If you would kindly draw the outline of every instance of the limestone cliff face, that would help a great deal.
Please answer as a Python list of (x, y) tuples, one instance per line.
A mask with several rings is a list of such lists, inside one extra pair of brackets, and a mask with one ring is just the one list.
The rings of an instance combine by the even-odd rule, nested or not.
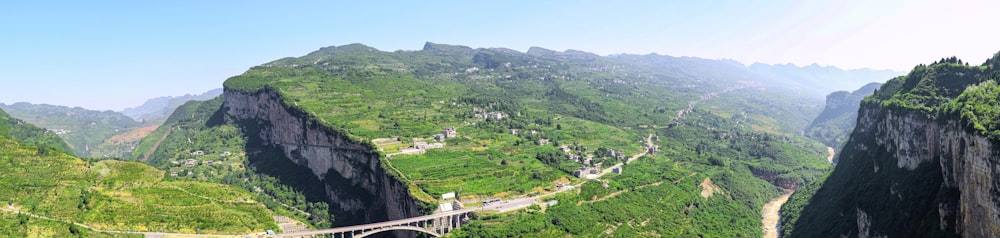
[(284, 158), (277, 159), (289, 159), (298, 165), (306, 167), (325, 184), (331, 207), (340, 213), (354, 216), (355, 223), (374, 222), (419, 216), (419, 208), (415, 199), (410, 196), (406, 185), (390, 175), (382, 168), (379, 156), (368, 145), (352, 141), (346, 136), (321, 125), (300, 110), (286, 106), (278, 93), (268, 89), (255, 93), (248, 93), (226, 89), (224, 107), (228, 115), (244, 123), (256, 124), (256, 136), (263, 145), (283, 150)]
[(840, 164), (802, 213), (798, 226), (811, 229), (823, 226), (827, 233), (848, 237), (922, 237), (933, 236), (992, 237), (1000, 233), (1000, 152), (995, 141), (973, 131), (953, 120), (935, 119), (919, 111), (881, 108), (877, 103), (871, 103), (860, 107), (857, 127), (844, 149)]

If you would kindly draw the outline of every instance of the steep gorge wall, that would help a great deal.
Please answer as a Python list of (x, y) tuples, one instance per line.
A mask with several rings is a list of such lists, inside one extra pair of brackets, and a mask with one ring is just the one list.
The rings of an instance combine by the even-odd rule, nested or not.
[(886, 109), (875, 103), (861, 106), (857, 127), (844, 149), (840, 162), (834, 172), (812, 198), (793, 228), (792, 237), (812, 237), (823, 234), (851, 237), (939, 237), (943, 236), (990, 237), (1000, 234), (1000, 154), (996, 142), (972, 131), (954, 120), (934, 119), (922, 112), (898, 109)]
[(300, 110), (286, 106), (279, 94), (269, 89), (254, 93), (248, 93), (226, 89), (225, 94), (224, 110), (232, 117), (244, 124), (249, 123), (256, 125), (256, 135), (263, 146), (269, 146), (283, 151), (284, 157), (301, 166), (306, 167), (318, 178), (325, 183), (326, 192), (331, 202), (330, 206), (340, 214), (350, 214), (357, 223), (377, 222), (412, 217), (420, 215), (419, 207), (415, 199), (411, 197), (405, 184), (386, 173), (381, 164), (379, 156), (369, 145), (352, 141), (345, 135), (321, 125)]
[[(878, 149), (883, 149), (896, 156), (896, 167), (904, 173), (916, 171), (919, 167), (928, 166), (941, 171), (941, 191), (957, 189), (958, 193), (941, 196), (936, 201), (939, 226), (940, 231), (954, 229), (954, 233), (960, 234), (964, 237), (990, 237), (1000, 233), (1000, 179), (1000, 155), (997, 150), (996, 142), (976, 133), (970, 131), (953, 120), (941, 121), (933, 120), (922, 114), (911, 112), (898, 113), (890, 110), (881, 118), (877, 118), (877, 110), (863, 110), (859, 126), (862, 133), (868, 132), (873, 133)], [(876, 217), (876, 213), (870, 219), (893, 219), (890, 217)], [(898, 192), (897, 197), (902, 197), (902, 193)], [(863, 149), (868, 149), (861, 145), (856, 145)]]

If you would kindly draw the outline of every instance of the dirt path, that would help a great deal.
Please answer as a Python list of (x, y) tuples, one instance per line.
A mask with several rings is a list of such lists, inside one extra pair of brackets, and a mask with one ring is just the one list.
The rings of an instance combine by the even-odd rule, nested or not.
[(833, 161), (835, 154), (835, 149), (831, 147), (827, 147), (829, 154), (829, 156), (827, 158), (828, 162), (833, 163)]
[(781, 206), (786, 202), (794, 191), (789, 190), (782, 195), (773, 199), (766, 204), (762, 210), (763, 217), (762, 217), (764, 238), (777, 238), (779, 233), (779, 214)]
[(146, 161), (149, 157), (153, 153), (157, 150), (158, 146), (164, 141), (175, 128), (176, 127), (170, 127), (161, 137), (151, 148), (151, 149), (144, 154), (142, 159), (140, 160), (142, 161)]

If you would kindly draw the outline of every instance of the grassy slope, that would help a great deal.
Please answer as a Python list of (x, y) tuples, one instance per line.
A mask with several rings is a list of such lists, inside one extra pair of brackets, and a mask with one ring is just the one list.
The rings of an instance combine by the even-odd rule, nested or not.
[[(271, 211), (252, 199), (256, 196), (234, 187), (211, 183), (164, 180), (164, 172), (141, 163), (110, 160), (96, 161), (80, 159), (65, 153), (32, 145), (25, 145), (6, 136), (0, 136), (0, 189), (11, 192), (0, 194), (0, 200), (5, 202), (4, 206), (62, 221), (79, 222), (98, 229), (115, 230), (179, 232), (186, 233), (247, 233), (276, 228), (271, 217)], [(4, 229), (3, 234), (50, 235), (60, 236), (72, 234), (70, 226), (31, 218), (13, 217), (5, 215), (2, 224), (24, 223), (22, 227), (31, 229)], [(34, 127), (27, 124), (15, 125), (0, 122), (0, 128)], [(90, 233), (74, 227), (75, 232)]]

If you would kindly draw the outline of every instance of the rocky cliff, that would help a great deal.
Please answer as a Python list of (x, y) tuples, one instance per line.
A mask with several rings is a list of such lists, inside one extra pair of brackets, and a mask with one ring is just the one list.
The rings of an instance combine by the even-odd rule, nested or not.
[(994, 237), (1000, 233), (1000, 150), (992, 114), (1000, 106), (995, 99), (999, 88), (996, 84), (997, 71), (988, 64), (981, 66), (968, 66), (952, 58), (927, 66), (918, 66), (910, 75), (892, 80), (862, 102), (858, 111), (857, 125), (843, 149), (838, 165), (825, 182), (809, 185), (803, 191), (811, 191), (815, 194), (798, 193), (791, 199), (787, 217), (784, 213), (782, 222), (788, 222), (788, 236), (794, 237)]
[(338, 220), (347, 219), (354, 219), (356, 223), (376, 222), (411, 217), (421, 215), (416, 199), (411, 197), (405, 184), (387, 173), (382, 167), (380, 157), (369, 145), (351, 140), (345, 135), (321, 125), (303, 111), (285, 105), (280, 95), (274, 91), (267, 89), (252, 93), (241, 92), (227, 89), (224, 94), (225, 98), (224, 107), (228, 115), (239, 121), (241, 125), (256, 133), (248, 135), (260, 142), (260, 146), (276, 148), (283, 153), (284, 158), (267, 158), (271, 159), (288, 159), (301, 166), (306, 167), (321, 181), (325, 184), (331, 207), (339, 215)]
[(858, 111), (861, 100), (865, 97), (872, 94), (882, 83), (870, 83), (859, 89), (852, 92), (844, 91), (835, 92), (827, 95), (825, 108), (810, 124), (805, 130), (804, 134), (809, 137), (818, 140), (830, 147), (838, 149), (845, 141), (855, 126)]
[[(878, 163), (873, 165), (870, 173), (917, 173), (920, 166), (939, 171), (940, 175), (926, 177), (940, 184), (937, 188), (931, 187), (927, 189), (940, 191), (937, 197), (931, 204), (931, 210), (926, 212), (928, 216), (937, 216), (937, 229), (966, 237), (989, 237), (1000, 233), (1000, 210), (997, 205), (1000, 201), (1000, 178), (1000, 156), (994, 141), (966, 129), (954, 120), (940, 121), (933, 120), (920, 113), (887, 111), (882, 115), (871, 107), (861, 111), (861, 117), (858, 132), (874, 134), (875, 147), (870, 148), (863, 144), (855, 144), (853, 149), (864, 152), (868, 150), (883, 150), (896, 156), (894, 167), (882, 169)], [(888, 200), (902, 203), (925, 199), (922, 195), (927, 193), (920, 191), (908, 192), (914, 188), (901, 188), (908, 186), (905, 180), (895, 180), (890, 187)], [(865, 227), (864, 223), (871, 223), (870, 219), (894, 219), (887, 216), (863, 218), (864, 212), (858, 212), (858, 228)], [(883, 230), (882, 234), (891, 234), (894, 230)], [(874, 230), (869, 234), (878, 234), (879, 230)]]

